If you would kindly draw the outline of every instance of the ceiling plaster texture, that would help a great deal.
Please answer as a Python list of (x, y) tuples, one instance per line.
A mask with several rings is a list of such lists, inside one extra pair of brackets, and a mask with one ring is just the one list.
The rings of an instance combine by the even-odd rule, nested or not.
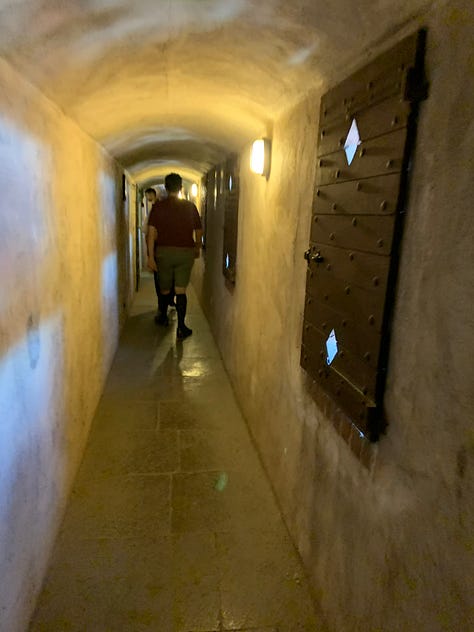
[(140, 185), (143, 188), (154, 185), (159, 182), (163, 182), (166, 175), (171, 171), (177, 172), (182, 176), (183, 180), (193, 183), (197, 183), (200, 179), (202, 174), (196, 170), (191, 169), (186, 165), (181, 163), (168, 161), (160, 165), (155, 165), (136, 171), (133, 177)]
[(134, 174), (171, 157), (201, 173), (228, 152), (241, 150), (252, 138), (267, 132), (275, 118), (309, 91), (331, 81), (335, 74), (370, 52), (370, 47), (434, 3), (426, 0), (296, 0), (291, 3), (281, 0), (138, 0), (131, 3), (124, 0), (33, 0), (14, 2), (0, 0), (0, 54), (47, 95)]

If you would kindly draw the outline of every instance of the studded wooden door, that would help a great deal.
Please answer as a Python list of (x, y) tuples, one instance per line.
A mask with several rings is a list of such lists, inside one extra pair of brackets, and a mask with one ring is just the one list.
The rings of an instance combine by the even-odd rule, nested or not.
[(390, 326), (402, 225), (407, 189), (410, 158), (412, 152), (419, 101), (426, 97), (423, 69), (424, 31), (420, 31), (345, 80), (322, 98), (321, 105), (316, 179), (309, 250), (305, 254), (308, 264), (301, 365), (349, 416), (361, 433), (375, 441), (385, 425), (382, 407), (388, 357)]
[(238, 219), (239, 195), (239, 183), (238, 160), (236, 156), (231, 156), (226, 162), (222, 169), (221, 192), (224, 203), (224, 233), (223, 242), (222, 265), (223, 273), (229, 283), (233, 285), (236, 281), (237, 261)]

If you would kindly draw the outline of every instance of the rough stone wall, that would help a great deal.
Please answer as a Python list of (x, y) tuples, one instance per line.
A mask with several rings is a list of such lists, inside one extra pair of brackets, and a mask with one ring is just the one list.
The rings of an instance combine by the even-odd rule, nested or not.
[(122, 201), (121, 173), (116, 164), (99, 147), (34, 88), (22, 80), (6, 63), (0, 62), (0, 444), (0, 629), (10, 632), (24, 631), (44, 573), (55, 534), (112, 358), (129, 298), (130, 261), (127, 210)]
[(211, 247), (209, 238), (222, 232), (222, 215), (210, 218), (206, 267), (196, 270), (195, 279), (242, 407), (271, 478), (291, 532), (305, 562), (319, 604), (330, 629), (339, 632), (460, 631), (474, 628), (474, 606), (472, 593), (474, 505), (474, 364), (471, 358), (474, 340), (474, 223), (472, 219), (474, 123), (473, 117), (474, 85), (472, 36), (473, 4), (453, 1), (432, 12), (428, 20), (427, 73), (431, 84), (429, 99), (422, 107), (398, 290), (386, 405), (390, 426), (379, 444), (371, 473), (362, 467), (306, 392), (306, 377), (299, 364), (305, 281), (303, 254), (308, 242), (320, 95), (312, 95), (274, 124), (272, 173), (268, 182), (248, 172), (248, 151), (242, 157), (237, 286), (232, 296), (223, 285), (219, 241)]

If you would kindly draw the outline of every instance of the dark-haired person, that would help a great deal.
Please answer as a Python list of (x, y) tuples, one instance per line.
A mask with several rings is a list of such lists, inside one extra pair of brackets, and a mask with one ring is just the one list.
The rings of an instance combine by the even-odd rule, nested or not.
[(189, 282), (194, 259), (199, 257), (202, 243), (202, 224), (197, 208), (192, 202), (178, 198), (182, 187), (182, 179), (179, 174), (171, 173), (165, 177), (165, 187), (169, 197), (155, 203), (150, 214), (148, 224), (148, 266), (151, 271), (158, 271), (161, 292), (159, 299), (159, 315), (158, 322), (163, 325), (168, 325), (167, 311), (169, 295), (174, 278), (176, 297), (176, 307), (178, 319), (177, 338), (182, 340), (192, 334), (192, 330), (187, 327), (185, 323), (187, 304), (186, 288)]
[[(156, 189), (150, 187), (145, 190), (145, 199), (153, 206), (160, 199), (157, 195)], [(153, 271), (155, 289), (159, 303), (160, 292), (159, 279), (157, 271)], [(147, 245), (147, 255), (149, 255), (148, 250), (148, 228), (149, 214), (143, 225), (142, 229), (145, 234), (146, 241)], [(168, 298), (170, 307), (176, 307), (174, 300), (174, 286), (173, 284)], [(158, 321), (159, 315), (157, 314), (156, 320)], [(158, 309), (159, 312), (159, 306)]]

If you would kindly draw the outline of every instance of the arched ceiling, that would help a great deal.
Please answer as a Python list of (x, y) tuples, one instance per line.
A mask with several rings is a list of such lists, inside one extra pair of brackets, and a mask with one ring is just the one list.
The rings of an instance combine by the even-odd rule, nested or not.
[(238, 151), (254, 137), (264, 133), (276, 115), (289, 105), (348, 65), (351, 61), (433, 3), (426, 0), (225, 0), (9, 0), (0, 0), (0, 54), (55, 102), (85, 130), (106, 148), (141, 182), (157, 174), (164, 165), (177, 165), (195, 178), (231, 151)]

